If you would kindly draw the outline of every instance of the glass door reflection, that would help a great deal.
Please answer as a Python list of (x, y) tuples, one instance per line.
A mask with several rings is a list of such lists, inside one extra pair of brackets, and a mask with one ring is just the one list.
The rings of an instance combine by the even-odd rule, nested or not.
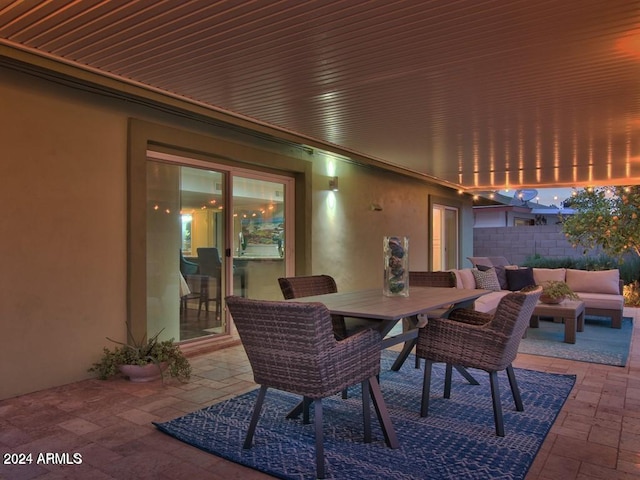
[(225, 288), (225, 258), (224, 254), (225, 226), (225, 174), (221, 172), (182, 166), (180, 176), (181, 256), (180, 271), (184, 280), (180, 306), (180, 340), (187, 340), (209, 335), (226, 333), (226, 322), (222, 311)]
[(285, 183), (257, 178), (251, 178), (244, 176), (233, 176), (233, 240), (234, 294), (257, 299), (282, 299), (277, 279), (285, 275), (285, 250), (286, 246), (285, 221)]

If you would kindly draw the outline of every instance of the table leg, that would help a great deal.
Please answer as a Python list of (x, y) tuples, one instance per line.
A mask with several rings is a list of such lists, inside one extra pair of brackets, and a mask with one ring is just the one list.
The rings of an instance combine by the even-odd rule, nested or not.
[(286, 416), (287, 419), (292, 419), (296, 418), (302, 413), (304, 405), (303, 406), (303, 401), (300, 401)]
[(583, 309), (579, 315), (578, 314), (577, 321), (577, 331), (579, 332), (583, 332), (584, 330), (584, 311)]
[(453, 369), (454, 367), (458, 372), (460, 374), (472, 385), (479, 385), (479, 382), (467, 371), (465, 367), (457, 365), (453, 365)]
[(406, 360), (408, 356), (417, 343), (417, 338), (405, 342), (403, 348), (394, 362), (391, 368), (392, 371), (398, 371)]
[(576, 340), (576, 318), (572, 316), (572, 317), (563, 317), (565, 327), (564, 342), (566, 343), (575, 344)]

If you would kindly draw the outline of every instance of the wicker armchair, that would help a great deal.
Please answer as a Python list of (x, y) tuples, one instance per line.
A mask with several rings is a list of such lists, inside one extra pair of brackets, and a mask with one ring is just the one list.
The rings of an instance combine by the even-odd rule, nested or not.
[[(450, 271), (409, 271), (409, 281), (410, 285), (426, 287), (437, 287), (452, 288), (456, 287), (456, 277), (454, 273)], [(433, 311), (427, 312), (427, 318), (437, 318), (444, 317), (451, 318), (454, 313), (461, 310), (468, 310), (458, 308), (454, 310), (447, 308), (444, 308)], [(479, 385), (476, 379), (462, 366), (447, 364), (447, 372), (450, 372), (452, 367), (456, 369), (470, 384)], [(406, 325), (416, 327), (418, 321), (410, 319), (403, 319), (403, 330)], [(405, 344), (405, 348), (413, 349), (417, 342), (417, 334), (416, 339), (412, 341), (410, 345)], [(420, 357), (416, 355), (415, 360), (415, 368), (420, 368)]]
[[(454, 272), (438, 271), (409, 271), (409, 285), (420, 287), (441, 287), (452, 288), (456, 286), (456, 278)], [(403, 332), (415, 331), (415, 338), (406, 341), (401, 352), (392, 366), (392, 370), (396, 371), (399, 370), (406, 359), (417, 343), (417, 337), (419, 321), (415, 316), (410, 318), (404, 318), (402, 323), (403, 327)], [(428, 318), (441, 316), (446, 313), (447, 309), (441, 309), (434, 312), (426, 312)], [(416, 356), (415, 363), (416, 368), (420, 368), (420, 360)]]
[[(428, 416), (431, 372), (433, 362), (443, 362), (448, 364), (445, 376), (445, 398), (449, 398), (451, 385), (451, 365), (459, 365), (483, 370), (489, 373), (491, 386), (496, 434), (504, 437), (504, 428), (497, 373), (506, 369), (517, 411), (523, 411), (523, 406), (512, 365), (517, 353), (518, 347), (542, 291), (539, 286), (526, 292), (517, 292), (511, 293), (502, 298), (493, 316), (485, 323), (476, 324), (441, 318), (430, 319), (428, 324), (420, 330), (416, 350), (417, 356), (426, 360), (421, 407), (421, 416)], [(486, 320), (486, 315), (480, 314), (481, 320)], [(465, 315), (470, 316), (472, 311), (467, 311)]]
[(409, 284), (415, 286), (447, 287), (456, 287), (456, 278), (454, 272), (444, 271), (409, 271)]
[[(330, 275), (311, 275), (309, 276), (283, 277), (278, 279), (281, 290), (285, 299), (293, 299), (338, 292), (335, 280)], [(335, 337), (339, 340), (347, 337), (346, 323), (344, 317), (340, 315), (331, 315), (333, 330)]]
[(232, 295), (225, 300), (234, 321), (251, 365), (256, 383), (261, 385), (243, 448), (250, 449), (267, 388), (273, 388), (304, 396), (304, 422), (308, 424), (308, 404), (315, 402), (314, 414), (316, 443), (316, 473), (319, 478), (325, 477), (322, 419), (322, 399), (358, 383), (362, 383), (362, 392), (365, 444), (371, 441), (370, 409), (369, 402), (371, 394), (387, 445), (392, 448), (398, 448), (398, 442), (385, 405), (376, 376), (380, 373), (381, 336), (379, 332), (367, 329), (338, 342), (332, 334), (330, 313), (322, 303), (301, 303), (252, 300)]

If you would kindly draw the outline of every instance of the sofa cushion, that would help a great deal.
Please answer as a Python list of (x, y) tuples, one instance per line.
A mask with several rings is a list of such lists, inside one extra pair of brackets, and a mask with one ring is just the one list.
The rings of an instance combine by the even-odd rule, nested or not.
[(497, 307), (501, 299), (506, 295), (510, 293), (508, 290), (502, 290), (500, 291), (493, 291), (487, 294), (483, 295), (475, 300), (474, 305), (474, 309), (480, 312), (487, 313), (493, 313)]
[(467, 257), (474, 267), (476, 267), (479, 265), (483, 265), (491, 267), (492, 265), (491, 261), (490, 261), (489, 257)]
[(478, 265), (478, 270), (484, 271), (488, 270), (492, 268), (495, 270), (500, 286), (501, 290), (508, 290), (508, 283), (504, 266), (488, 267), (489, 266)]
[(571, 269), (566, 269), (566, 282), (571, 289), (576, 293), (581, 292), (600, 293), (618, 295), (620, 294), (619, 283), (619, 270), (615, 269), (600, 271), (590, 271)]
[(458, 270), (453, 270), (456, 276), (456, 287), (458, 288), (475, 289), (476, 287), (475, 279), (470, 269), (460, 269)]
[(496, 267), (500, 266), (504, 266), (511, 265), (509, 261), (505, 257), (501, 256), (497, 256), (499, 257), (488, 257), (490, 261), (492, 266)]
[(617, 295), (598, 293), (578, 292), (578, 295), (585, 304), (586, 308), (614, 310), (624, 310), (624, 295)]
[(497, 291), (501, 290), (500, 284), (495, 270), (491, 267), (489, 270), (483, 271), (479, 269), (473, 269), (471, 270), (475, 280), (476, 288)]
[(531, 285), (535, 285), (535, 281), (533, 275), (533, 270), (530, 268), (520, 268), (516, 269), (506, 269), (506, 273), (508, 284), (509, 290), (513, 291), (517, 291), (523, 288)]
[(565, 281), (566, 277), (566, 268), (533, 268), (533, 274), (536, 285), (541, 285), (546, 282), (551, 281)]

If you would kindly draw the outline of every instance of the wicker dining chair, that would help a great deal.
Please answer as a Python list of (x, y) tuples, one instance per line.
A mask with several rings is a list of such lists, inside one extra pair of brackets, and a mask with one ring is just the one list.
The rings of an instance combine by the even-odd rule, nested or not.
[[(315, 275), (277, 278), (283, 295), (285, 299), (294, 299), (317, 295), (332, 293), (337, 293), (337, 286), (335, 281), (332, 276), (321, 274), (323, 275)], [(340, 315), (331, 315), (333, 332), (337, 340), (343, 339), (347, 337), (347, 332), (346, 323), (344, 317)]]
[[(333, 277), (324, 274), (306, 276), (284, 277), (279, 278), (278, 281), (283, 295), (285, 299), (295, 299), (318, 295), (333, 293), (337, 293), (337, 285)], [(349, 333), (347, 329), (345, 317), (340, 315), (331, 314), (333, 333), (337, 340), (340, 340), (348, 337)], [(344, 399), (348, 398), (348, 392), (346, 387), (341, 394)], [(377, 326), (378, 322), (372, 321), (367, 321), (372, 326)]]
[(255, 382), (259, 384), (260, 388), (243, 447), (251, 448), (254, 435), (267, 389), (272, 388), (303, 396), (304, 413), (303, 422), (309, 423), (308, 407), (310, 403), (314, 404), (316, 471), (318, 478), (324, 478), (325, 474), (322, 417), (322, 399), (331, 396), (351, 385), (360, 383), (362, 387), (364, 442), (371, 443), (370, 401), (372, 397), (386, 443), (391, 449), (399, 446), (376, 376), (380, 373), (381, 334), (369, 328), (337, 342), (331, 330), (331, 316), (326, 306), (320, 303), (285, 302), (254, 300), (236, 296), (226, 297), (226, 304), (235, 324), (252, 368)]
[[(409, 285), (419, 287), (438, 287), (451, 288), (456, 287), (456, 278), (454, 273), (449, 271), (409, 271)], [(403, 332), (409, 331), (418, 327), (418, 323), (416, 318), (405, 318), (402, 323), (403, 325)], [(439, 317), (446, 313), (448, 309), (445, 308), (426, 313), (427, 318)], [(417, 330), (416, 332), (416, 338), (409, 340), (405, 343), (405, 349), (412, 350), (417, 342)], [(415, 362), (415, 367), (420, 368), (420, 360), (416, 355)]]
[(467, 310), (464, 315), (471, 323), (443, 318), (430, 319), (427, 325), (420, 330), (416, 350), (417, 356), (426, 360), (420, 414), (424, 417), (428, 415), (432, 366), (436, 362), (445, 362), (448, 366), (445, 375), (445, 398), (449, 398), (451, 386), (451, 369), (448, 365), (457, 365), (483, 370), (489, 373), (491, 388), (496, 435), (504, 437), (504, 427), (497, 372), (506, 370), (517, 411), (523, 411), (523, 405), (512, 364), (517, 354), (519, 345), (541, 293), (541, 286), (523, 291), (510, 293), (501, 299), (494, 314), (490, 315), (477, 312), (477, 321), (473, 322), (473, 311)]

